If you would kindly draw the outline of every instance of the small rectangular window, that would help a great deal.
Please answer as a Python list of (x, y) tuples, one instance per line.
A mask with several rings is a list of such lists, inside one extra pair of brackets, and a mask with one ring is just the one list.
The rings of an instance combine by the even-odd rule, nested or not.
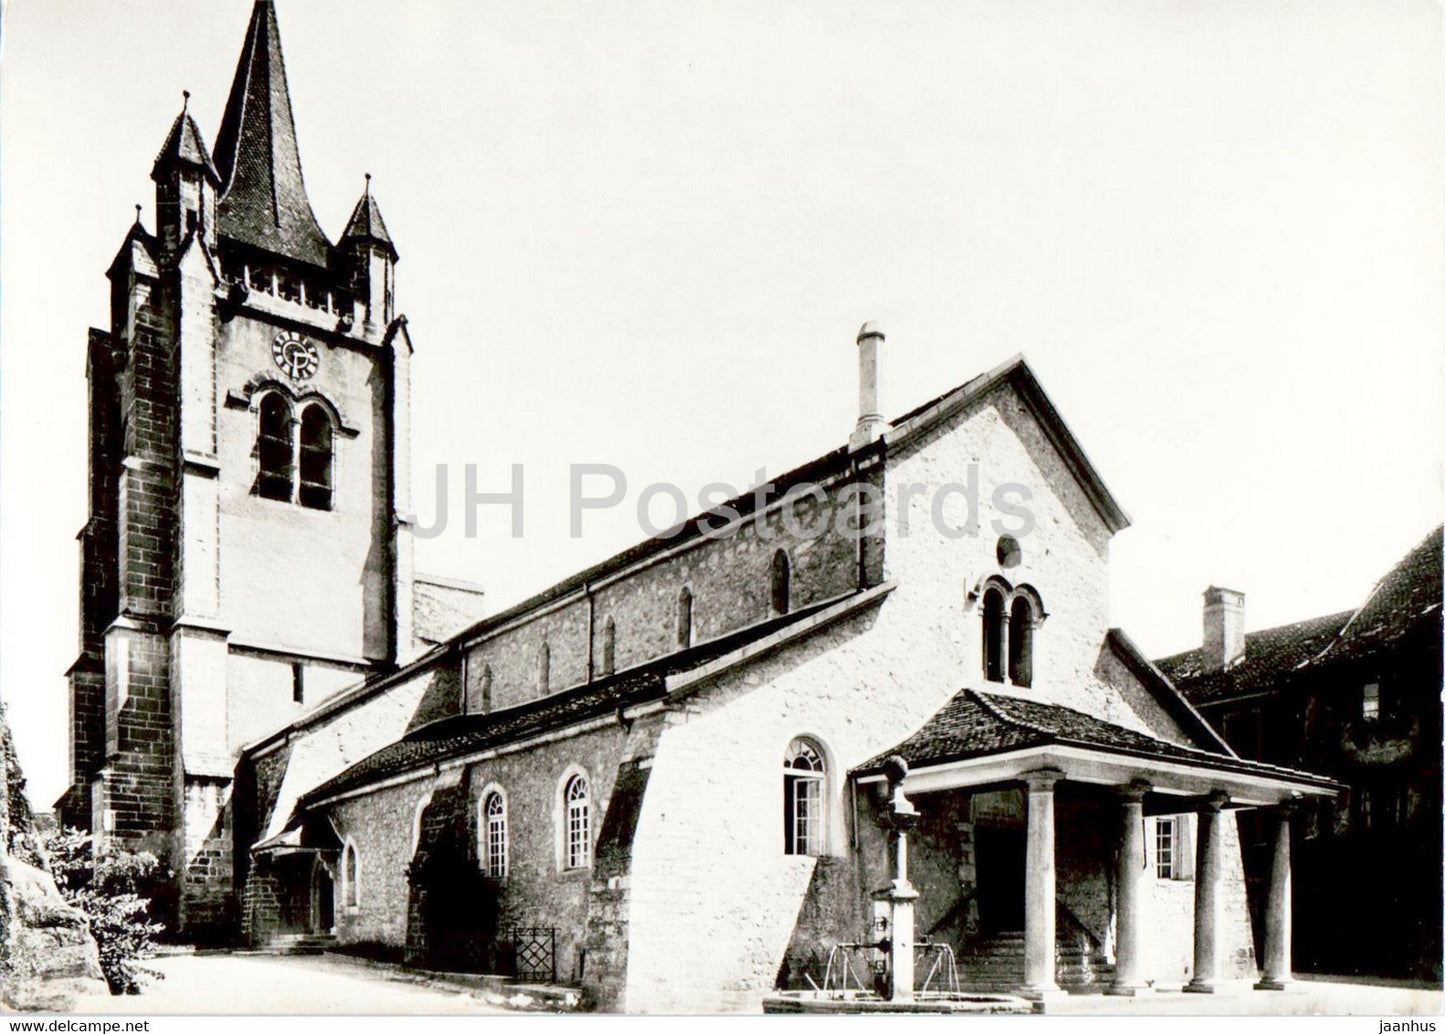
[(293, 702), (298, 703), (304, 702), (304, 668), (302, 664), (298, 662), (293, 662), (292, 667), (292, 684)]
[(1174, 879), (1177, 875), (1178, 820), (1174, 818), (1159, 818), (1156, 824), (1156, 876), (1161, 879)]
[(1361, 713), (1363, 719), (1367, 721), (1373, 721), (1378, 719), (1380, 715), (1380, 688), (1378, 683), (1370, 683), (1363, 686)]

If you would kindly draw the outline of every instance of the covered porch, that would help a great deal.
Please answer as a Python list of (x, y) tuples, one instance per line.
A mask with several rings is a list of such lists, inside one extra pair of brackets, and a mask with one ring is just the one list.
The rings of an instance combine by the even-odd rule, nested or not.
[[(1018, 697), (964, 690), (914, 734), (851, 773), (860, 799), (888, 835), (888, 879), (874, 898), (886, 916), (894, 1001), (911, 996), (915, 914), (922, 908), (923, 937), (949, 925), (955, 936), (998, 933), (1022, 942), (1022, 964), (1013, 993), (1039, 1001), (1064, 994), (1061, 982), (1078, 986), (1078, 952), (1060, 951), (1059, 924), (1068, 924), (1070, 938), (1086, 936), (1113, 965), (1094, 989), (1132, 997), (1169, 984), (1191, 992), (1211, 993), (1248, 975), (1259, 989), (1282, 989), (1290, 980), (1290, 811), (1302, 798), (1336, 793), (1337, 785), (1324, 778), (1167, 741), (1074, 710)], [(1263, 951), (1256, 974), (1232, 811), (1246, 808), (1267, 810), (1273, 838), (1273, 865), (1264, 914)], [(926, 896), (947, 879), (952, 865), (964, 890), (950, 917)], [(911, 838), (924, 876), (921, 895), (908, 875)], [(1178, 938), (1177, 959), (1162, 959), (1169, 936)]]

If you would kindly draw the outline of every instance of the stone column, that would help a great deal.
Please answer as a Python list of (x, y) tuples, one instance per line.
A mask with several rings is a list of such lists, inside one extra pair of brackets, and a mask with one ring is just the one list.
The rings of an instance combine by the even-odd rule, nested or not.
[(1120, 848), (1118, 857), (1115, 967), (1113, 982), (1108, 990), (1108, 994), (1132, 996), (1150, 989), (1143, 975), (1143, 892), (1145, 880), (1146, 853), (1144, 832), (1143, 799), (1150, 787), (1141, 781), (1118, 789), (1121, 808)]
[(1020, 990), (1024, 996), (1037, 999), (1061, 993), (1056, 981), (1055, 950), (1055, 898), (1054, 785), (1065, 774), (1057, 770), (1047, 769), (1022, 774), (1027, 786), (1027, 823), (1024, 950), (1024, 987)]
[(1282, 990), (1292, 981), (1291, 962), (1292, 907), (1290, 819), (1294, 809), (1294, 803), (1285, 803), (1273, 810), (1274, 832), (1273, 855), (1264, 916), (1263, 965), (1262, 978), (1254, 987), (1264, 990)]
[(1215, 792), (1199, 810), (1196, 855), (1195, 910), (1194, 921), (1194, 976), (1184, 990), (1199, 993), (1212, 993), (1218, 990), (1222, 969), (1219, 947), (1219, 933), (1223, 918), (1223, 854), (1221, 833), (1222, 809), (1227, 800), (1226, 794)]

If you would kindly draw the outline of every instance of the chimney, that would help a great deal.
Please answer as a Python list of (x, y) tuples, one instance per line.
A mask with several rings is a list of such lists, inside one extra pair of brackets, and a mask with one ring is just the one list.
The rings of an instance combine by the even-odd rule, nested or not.
[(877, 357), (878, 346), (884, 339), (884, 334), (875, 322), (870, 321), (862, 324), (857, 339), (859, 366), (859, 415), (857, 424), (849, 440), (850, 448), (855, 450), (865, 447), (890, 429), (878, 410)]
[(1211, 585), (1204, 593), (1202, 660), (1202, 670), (1206, 673), (1228, 670), (1245, 659), (1244, 593)]

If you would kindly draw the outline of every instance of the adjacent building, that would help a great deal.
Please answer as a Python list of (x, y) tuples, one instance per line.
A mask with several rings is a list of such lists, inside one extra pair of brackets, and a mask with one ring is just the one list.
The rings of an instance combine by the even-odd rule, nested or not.
[[(1357, 608), (1246, 634), (1243, 593), (1212, 587), (1205, 594), (1203, 647), (1163, 659), (1157, 664), (1242, 757), (1329, 774), (1347, 787), (1339, 796), (1300, 808), (1294, 818), (1295, 966), (1313, 972), (1441, 979), (1442, 849), (1441, 839), (1442, 531), (1437, 527), (1380, 580)], [(1259, 908), (1269, 863), (1258, 824), (1248, 819), (1241, 824), (1252, 902)]]

